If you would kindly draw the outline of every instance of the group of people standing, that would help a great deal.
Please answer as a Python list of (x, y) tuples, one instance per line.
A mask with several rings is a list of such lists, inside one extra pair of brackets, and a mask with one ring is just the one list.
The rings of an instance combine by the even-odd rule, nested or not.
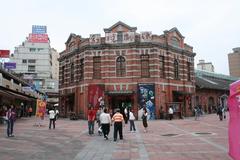
[[(110, 130), (110, 127), (113, 123), (114, 128), (113, 135), (113, 140), (116, 141), (117, 141), (118, 135), (120, 140), (123, 139), (123, 125), (124, 127), (126, 122), (127, 123), (126, 119), (124, 119), (125, 116), (121, 113), (119, 108), (115, 109), (115, 113), (111, 116), (107, 108), (102, 109), (100, 108), (96, 111), (92, 108), (94, 107), (90, 107), (88, 111), (88, 131), (89, 135), (93, 135), (94, 133), (94, 124), (96, 119), (99, 128), (98, 132), (101, 134), (102, 132), (104, 137), (107, 141), (110, 138), (108, 138)], [(129, 131), (131, 132), (135, 132), (136, 130), (134, 120), (135, 122), (135, 117), (131, 109), (129, 109), (129, 110), (126, 117), (127, 117), (127, 120), (129, 120), (130, 126)], [(147, 132), (147, 126), (148, 128), (147, 119), (147, 114), (148, 116), (147, 110), (145, 107), (143, 110), (142, 119), (144, 128), (144, 132)]]

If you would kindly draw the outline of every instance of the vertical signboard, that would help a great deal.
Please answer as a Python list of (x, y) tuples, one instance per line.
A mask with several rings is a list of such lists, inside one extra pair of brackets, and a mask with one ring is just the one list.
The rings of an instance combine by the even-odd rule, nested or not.
[(151, 42), (152, 38), (152, 33), (150, 32), (141, 32), (140, 37), (140, 41), (143, 42)]
[(10, 50), (0, 50), (0, 58), (9, 58)]
[(101, 35), (99, 34), (91, 34), (89, 38), (90, 45), (94, 45), (102, 43), (101, 42)]
[(235, 82), (230, 85), (230, 95), (228, 99), (228, 104), (230, 118), (229, 116), (229, 128), (228, 132), (229, 138), (229, 155), (235, 160), (239, 160), (240, 158), (240, 118), (240, 80), (236, 82)]
[(100, 105), (100, 103), (102, 100), (103, 98), (104, 100), (104, 85), (89, 85), (88, 88), (88, 102), (92, 107), (93, 105), (94, 109), (98, 109)]
[(138, 84), (138, 100), (139, 112), (142, 112), (144, 106), (145, 107), (146, 107), (148, 114), (148, 118), (151, 119), (155, 119), (155, 85), (153, 84)]

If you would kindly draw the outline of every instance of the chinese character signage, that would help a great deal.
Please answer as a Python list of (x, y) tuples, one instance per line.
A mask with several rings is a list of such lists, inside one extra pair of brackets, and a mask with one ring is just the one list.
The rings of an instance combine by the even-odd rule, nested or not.
[(4, 64), (4, 68), (7, 69), (16, 69), (16, 63), (14, 62), (5, 62)]
[(130, 43), (135, 41), (135, 33), (133, 32), (123, 32), (123, 43)]
[(141, 32), (140, 37), (140, 41), (143, 42), (150, 42), (152, 39), (152, 33), (150, 32)]
[(105, 42), (108, 43), (112, 44), (117, 43), (117, 33), (106, 33), (105, 36)]
[(0, 50), (0, 58), (9, 58), (10, 50)]
[(32, 33), (35, 34), (46, 34), (47, 32), (47, 27), (46, 26), (34, 25), (32, 27)]
[(29, 34), (29, 38), (28, 41), (34, 43), (48, 43), (48, 35), (46, 34)]
[(99, 34), (91, 34), (89, 38), (89, 41), (91, 45), (100, 44), (101, 42), (101, 35)]
[(228, 99), (229, 116), (230, 114), (229, 121), (228, 131), (229, 141), (229, 155), (235, 160), (239, 160), (240, 158), (240, 118), (240, 80), (238, 80), (230, 85), (230, 95)]
[[(140, 114), (142, 114), (143, 108), (144, 107), (146, 107), (148, 114), (148, 118), (151, 119), (155, 119), (155, 85), (153, 84), (138, 84), (138, 101)], [(142, 115), (138, 116), (141, 117), (141, 116)]]

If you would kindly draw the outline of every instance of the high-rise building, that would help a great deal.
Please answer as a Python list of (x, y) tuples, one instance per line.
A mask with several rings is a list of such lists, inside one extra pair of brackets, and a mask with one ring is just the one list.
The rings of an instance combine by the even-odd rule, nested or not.
[(52, 78), (56, 80), (60, 79), (59, 78), (59, 61), (58, 63), (59, 53), (55, 50), (57, 49), (51, 48), (52, 60)]
[(199, 63), (197, 65), (197, 69), (211, 72), (214, 72), (214, 67), (212, 63), (210, 62), (205, 62), (205, 60), (199, 60)]
[(57, 71), (55, 69), (58, 64), (57, 57), (58, 59), (58, 54), (56, 50), (51, 48), (50, 41), (46, 32), (46, 26), (33, 26), (32, 31), (23, 43), (15, 48), (14, 53), (10, 58), (10, 61), (16, 63), (16, 69), (12, 70), (17, 73), (24, 79), (33, 84), (36, 89), (45, 92), (58, 92), (58, 88)]
[(240, 77), (240, 47), (236, 48), (233, 48), (233, 53), (229, 53), (228, 56), (229, 68), (229, 72), (231, 76)]

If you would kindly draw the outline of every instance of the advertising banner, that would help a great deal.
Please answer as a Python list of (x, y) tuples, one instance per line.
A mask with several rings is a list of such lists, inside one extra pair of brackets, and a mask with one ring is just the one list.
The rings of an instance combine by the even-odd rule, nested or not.
[(38, 117), (42, 119), (43, 119), (46, 111), (46, 101), (44, 101), (39, 99), (37, 100), (36, 109), (36, 117)]
[(100, 103), (102, 105), (104, 105), (104, 85), (92, 85), (88, 86), (88, 101), (90, 105), (94, 107), (94, 109), (98, 109), (100, 107)]
[(29, 34), (29, 38), (28, 41), (34, 43), (48, 43), (48, 35), (46, 34)]
[(47, 32), (47, 26), (37, 25), (32, 25), (32, 33), (35, 34), (46, 34)]
[(135, 33), (133, 32), (123, 32), (123, 43), (130, 43), (135, 41)]
[(91, 34), (89, 38), (89, 41), (91, 45), (100, 44), (101, 42), (101, 35), (99, 34)]
[(14, 62), (5, 62), (4, 64), (4, 68), (7, 69), (16, 69), (16, 63)]
[(117, 33), (106, 33), (105, 36), (105, 42), (108, 43), (112, 44), (117, 43)]
[(0, 50), (0, 58), (9, 58), (10, 52), (10, 50)]
[[(148, 118), (151, 119), (155, 119), (155, 85), (153, 84), (138, 84), (138, 104), (139, 108), (138, 108), (140, 113), (138, 114), (141, 114), (143, 110), (143, 107), (146, 107), (148, 114)], [(140, 116), (141, 118), (141, 115)]]
[(141, 32), (140, 37), (140, 41), (143, 42), (151, 42), (152, 38), (152, 33), (150, 32)]
[(27, 92), (32, 92), (32, 88), (30, 87), (22, 87), (22, 91)]
[(240, 124), (239, 126), (240, 122), (240, 80), (238, 80), (230, 85), (230, 95), (228, 99), (228, 105), (230, 118), (229, 116), (229, 127), (228, 131), (229, 139), (229, 155), (235, 160), (239, 160), (240, 158)]

